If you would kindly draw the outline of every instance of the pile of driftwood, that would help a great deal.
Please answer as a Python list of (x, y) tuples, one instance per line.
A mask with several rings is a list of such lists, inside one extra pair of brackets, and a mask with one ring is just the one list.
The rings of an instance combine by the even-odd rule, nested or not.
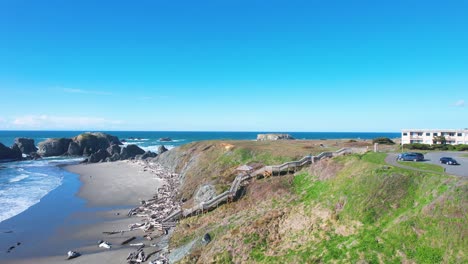
[[(180, 209), (181, 205), (177, 199), (178, 192), (179, 178), (178, 174), (172, 173), (165, 169), (159, 164), (146, 161), (136, 161), (142, 165), (144, 171), (150, 171), (158, 178), (163, 180), (164, 184), (158, 188), (156, 193), (153, 198), (145, 201), (143, 200), (139, 206), (132, 209), (128, 212), (128, 217), (138, 217), (142, 219), (139, 222), (129, 225), (129, 231), (140, 229), (144, 232), (144, 236), (147, 240), (151, 240), (156, 237), (162, 235), (167, 235), (170, 228), (176, 227), (176, 222), (164, 222), (163, 220), (173, 212)], [(146, 256), (143, 250), (144, 245), (140, 245), (135, 252), (130, 253), (127, 259), (127, 263), (140, 263), (146, 261), (155, 254), (155, 259), (149, 263), (168, 264), (167, 249), (163, 248), (154, 251)]]

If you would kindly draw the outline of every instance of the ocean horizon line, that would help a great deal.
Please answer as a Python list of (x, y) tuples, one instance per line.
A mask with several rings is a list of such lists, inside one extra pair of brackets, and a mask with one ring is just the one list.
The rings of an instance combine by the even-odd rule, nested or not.
[(213, 133), (401, 133), (401, 131), (291, 131), (280, 131), (260, 130), (256, 131), (238, 130), (113, 130), (99, 129), (77, 130), (7, 130), (3, 129), (5, 130), (0, 130), (0, 132), (178, 132), (201, 133), (208, 133), (206, 132)]

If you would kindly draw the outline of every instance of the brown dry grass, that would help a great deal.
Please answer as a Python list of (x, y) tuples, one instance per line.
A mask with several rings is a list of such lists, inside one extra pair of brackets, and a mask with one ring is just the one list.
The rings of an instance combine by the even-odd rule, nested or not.
[(181, 188), (181, 194), (185, 201), (191, 199), (199, 186), (205, 184), (213, 184), (219, 193), (226, 191), (238, 172), (235, 170), (238, 166), (246, 163), (256, 168), (259, 168), (265, 165), (275, 165), (283, 163), (287, 161), (297, 160), (307, 155), (316, 155), (325, 151), (333, 151), (343, 147), (362, 147), (368, 145), (368, 141), (349, 142), (349, 140), (296, 140), (292, 141), (205, 141), (192, 143), (182, 146), (178, 149), (174, 149), (181, 158), (176, 169), (177, 172), (183, 172), (184, 176), (183, 184)]
[[(272, 143), (268, 142), (238, 141), (207, 141), (205, 142), (198, 142), (181, 147), (179, 151), (183, 151), (185, 159), (181, 164), (188, 167), (185, 170), (185, 177), (183, 185), (181, 189), (183, 198), (190, 199), (201, 184), (212, 184), (216, 186), (219, 193), (227, 189), (235, 177), (236, 173), (236, 169), (239, 164), (236, 160), (239, 157), (234, 157), (238, 153), (235, 151), (241, 149), (247, 151), (251, 151), (255, 150), (260, 152), (267, 152), (279, 156), (283, 154), (273, 151), (276, 149), (283, 149), (287, 148), (286, 152), (290, 152), (291, 148), (297, 150), (288, 157), (306, 153), (302, 149), (295, 144), (285, 144), (288, 142), (278, 142)], [(257, 163), (261, 163), (260, 159)], [(230, 159), (232, 155), (232, 162)], [(219, 157), (226, 157), (222, 159)]]
[(344, 166), (344, 164), (338, 163), (334, 161), (331, 159), (326, 159), (321, 161), (310, 166), (309, 171), (310, 174), (316, 176), (319, 180), (323, 180), (330, 179), (335, 176), (337, 172), (341, 170)]

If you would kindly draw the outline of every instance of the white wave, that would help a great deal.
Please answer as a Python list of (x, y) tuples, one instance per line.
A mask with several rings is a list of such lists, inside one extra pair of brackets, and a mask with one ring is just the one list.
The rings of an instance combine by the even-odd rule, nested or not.
[[(22, 170), (26, 173), (20, 173), (16, 169), (16, 175), (10, 179), (8, 184), (0, 186), (0, 222), (19, 214), (40, 201), (47, 194), (62, 184), (63, 177), (62, 170), (58, 170), (53, 166), (50, 165), (51, 169), (48, 173), (36, 172), (33, 168), (25, 170)], [(27, 178), (27, 182), (23, 180)]]
[(158, 151), (158, 147), (159, 149), (160, 145), (155, 145), (151, 146), (147, 146), (145, 147), (141, 146), (139, 147), (146, 151), (149, 151), (157, 153)]
[(47, 160), (43, 159), (39, 160), (37, 160), (23, 161), (16, 164), (15, 164), (17, 169), (21, 171), (21, 170), (25, 170), (22, 168), (33, 167), (38, 167), (49, 166), (49, 162)]
[(187, 140), (185, 139), (173, 139), (169, 141), (166, 141), (162, 140), (164, 141), (158, 140), (156, 141), (158, 142), (164, 143), (177, 142), (181, 142)]
[(48, 174), (36, 172), (31, 173), (36, 176), (48, 176)]
[(22, 174), (20, 175), (15, 177), (9, 180), (10, 183), (18, 182), (29, 177), (30, 176), (26, 174)]
[(0, 200), (0, 205), (2, 208), (0, 211), (0, 222), (10, 218), (19, 214), (39, 201), (33, 201), (26, 198), (16, 197), (18, 198), (3, 198), (3, 196), (1, 202)]
[(62, 164), (77, 163), (82, 161), (86, 158), (82, 157), (79, 157), (75, 158), (66, 158), (58, 160), (53, 160), (48, 163), (53, 164), (55, 165), (58, 164)]
[(133, 141), (131, 142), (123, 142), (123, 145), (127, 145), (131, 144), (135, 145), (144, 144), (147, 142), (141, 141)]
[[(149, 146), (141, 146), (139, 147), (146, 151), (149, 151), (157, 153), (158, 152), (158, 148), (162, 145), (153, 145)], [(169, 150), (175, 147), (176, 146), (170, 145), (163, 145)]]
[(16, 168), (20, 171), (24, 171), (23, 167), (24, 168), (35, 167), (47, 167), (47, 166), (63, 164), (77, 163), (85, 159), (82, 157), (75, 157), (71, 158), (67, 157), (48, 157), (38, 160), (32, 160), (17, 162), (11, 167)]

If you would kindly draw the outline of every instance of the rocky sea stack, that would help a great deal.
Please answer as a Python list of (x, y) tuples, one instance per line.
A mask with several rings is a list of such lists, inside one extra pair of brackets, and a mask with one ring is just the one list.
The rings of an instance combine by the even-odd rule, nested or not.
[(257, 137), (257, 141), (261, 141), (274, 140), (272, 141), (279, 140), (294, 140), (294, 139), (291, 135), (287, 134), (258, 134)]
[(10, 161), (21, 160), (22, 158), (22, 153), (18, 146), (14, 144), (12, 149), (0, 143), (0, 160), (5, 160)]
[(99, 132), (87, 132), (72, 138), (51, 138), (39, 143), (37, 149), (33, 139), (23, 138), (16, 138), (13, 146), (9, 148), (0, 143), (0, 160), (21, 160), (25, 157), (32, 159), (43, 157), (60, 156), (78, 156), (87, 157), (84, 162), (94, 163), (96, 162), (113, 161), (140, 158), (143, 159), (157, 156), (157, 154), (152, 152), (146, 152), (136, 145), (129, 145), (123, 146), (123, 143), (115, 136)]
[(15, 138), (14, 146), (15, 145), (17, 145), (21, 152), (24, 154), (31, 155), (29, 154), (34, 153), (38, 150), (33, 139), (27, 138)]

